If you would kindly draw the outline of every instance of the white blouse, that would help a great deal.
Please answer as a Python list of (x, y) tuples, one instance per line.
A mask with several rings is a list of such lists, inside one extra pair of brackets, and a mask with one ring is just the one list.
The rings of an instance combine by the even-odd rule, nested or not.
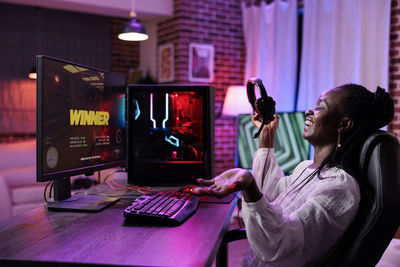
[(324, 169), (319, 178), (315, 175), (309, 182), (305, 182), (314, 169), (309, 168), (313, 161), (305, 161), (299, 164), (291, 176), (284, 176), (278, 164), (272, 148), (268, 154), (268, 148), (261, 148), (256, 152), (253, 164), (253, 174), (258, 186), (264, 197), (256, 202), (249, 203), (243, 202), (242, 207), (243, 218), (245, 223), (248, 240), (254, 254), (254, 260), (259, 261), (256, 266), (300, 266), (320, 261), (333, 245), (337, 242), (354, 218), (357, 211), (360, 199), (359, 187), (355, 179), (343, 170), (335, 167)]

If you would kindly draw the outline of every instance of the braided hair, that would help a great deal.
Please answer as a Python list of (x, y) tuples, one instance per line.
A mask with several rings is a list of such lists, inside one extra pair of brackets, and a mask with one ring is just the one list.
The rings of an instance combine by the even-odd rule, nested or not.
[(359, 175), (358, 165), (355, 161), (358, 157), (362, 144), (370, 135), (391, 122), (394, 115), (394, 104), (390, 94), (379, 86), (374, 94), (361, 85), (353, 84), (346, 84), (335, 88), (346, 92), (343, 102), (344, 115), (353, 120), (353, 126), (349, 131), (342, 134), (341, 139), (341, 146), (329, 154), (313, 172), (312, 176), (319, 175), (325, 166), (338, 167), (343, 169), (354, 177)]
[(347, 94), (344, 99), (343, 103), (345, 116), (347, 116), (353, 120), (353, 127), (347, 132), (343, 133), (341, 146), (336, 149), (332, 154), (330, 163), (334, 166), (342, 168), (354, 177), (359, 175), (356, 161), (359, 157), (359, 154), (361, 147), (364, 142), (370, 135), (391, 122), (394, 115), (394, 104), (390, 94), (380, 87), (379, 86), (374, 94), (361, 85), (351, 84), (346, 84), (339, 87), (340, 90), (344, 90)]
[(294, 190), (298, 192), (301, 188), (316, 176), (319, 178), (322, 171), (325, 166), (336, 167), (343, 169), (357, 180), (362, 188), (364, 183), (358, 179), (360, 176), (360, 171), (358, 167), (358, 162), (360, 150), (363, 143), (370, 135), (391, 122), (394, 115), (394, 104), (390, 94), (379, 86), (374, 94), (361, 85), (353, 84), (346, 84), (335, 88), (346, 92), (342, 102), (344, 113), (343, 115), (349, 117), (353, 122), (353, 127), (348, 131), (342, 134), (341, 138), (342, 142), (340, 147), (330, 153), (310, 175), (300, 183), (295, 185), (290, 191)]

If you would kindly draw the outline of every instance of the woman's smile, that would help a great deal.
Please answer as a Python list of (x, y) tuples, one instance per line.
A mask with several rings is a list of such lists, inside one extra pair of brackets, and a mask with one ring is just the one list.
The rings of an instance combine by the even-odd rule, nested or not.
[(309, 126), (313, 126), (314, 124), (313, 120), (308, 116), (307, 116), (305, 121), (305, 125), (306, 127)]

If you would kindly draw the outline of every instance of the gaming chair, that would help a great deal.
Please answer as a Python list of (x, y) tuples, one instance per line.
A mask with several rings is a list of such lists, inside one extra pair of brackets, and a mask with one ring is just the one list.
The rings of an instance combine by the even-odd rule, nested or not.
[[(378, 131), (367, 138), (362, 147), (359, 160), (359, 166), (361, 171), (362, 179), (367, 182), (367, 195), (362, 195), (360, 206), (359, 210), (352, 224), (324, 262), (322, 266), (375, 266), (379, 261), (395, 234), (400, 225), (400, 147), (398, 139), (393, 135), (385, 131)], [(246, 238), (246, 233), (244, 229), (236, 229), (227, 232), (224, 237), (220, 248), (217, 255), (217, 266), (227, 266), (227, 243), (237, 240)]]

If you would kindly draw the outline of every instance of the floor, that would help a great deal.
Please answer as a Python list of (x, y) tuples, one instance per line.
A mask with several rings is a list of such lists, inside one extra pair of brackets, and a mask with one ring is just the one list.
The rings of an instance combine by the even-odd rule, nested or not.
[(376, 266), (377, 267), (400, 267), (400, 239), (396, 238), (394, 238), (389, 245), (389, 246), (384, 253), (380, 261)]
[[(249, 245), (247, 239), (243, 239), (245, 240), (240, 240), (232, 242), (228, 244), (228, 267), (239, 267), (241, 266), (241, 262), (244, 255), (244, 254), (249, 247)], [(237, 208), (235, 208), (230, 222), (229, 229), (236, 229), (240, 228), (239, 223), (243, 228), (243, 223), (240, 218), (240, 214), (238, 212)], [(212, 267), (216, 266), (214, 261)]]

